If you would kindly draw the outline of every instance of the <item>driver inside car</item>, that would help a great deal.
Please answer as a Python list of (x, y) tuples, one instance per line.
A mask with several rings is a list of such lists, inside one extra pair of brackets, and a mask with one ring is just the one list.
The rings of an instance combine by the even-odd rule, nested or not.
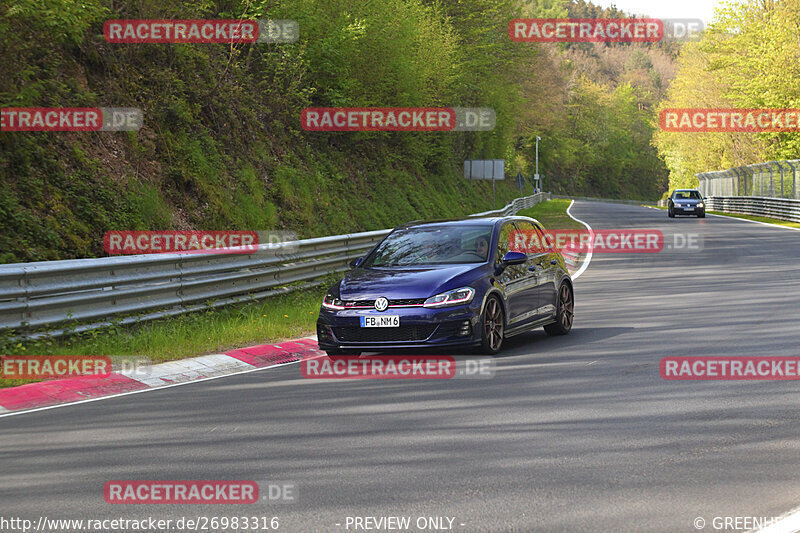
[(476, 239), (475, 248), (475, 252), (479, 255), (485, 260), (488, 258), (489, 244), (487, 237), (480, 237)]

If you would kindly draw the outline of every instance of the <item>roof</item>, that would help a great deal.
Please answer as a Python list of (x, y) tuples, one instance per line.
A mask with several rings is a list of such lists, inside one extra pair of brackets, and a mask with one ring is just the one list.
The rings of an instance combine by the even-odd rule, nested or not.
[(537, 220), (529, 217), (513, 215), (509, 216), (471, 217), (452, 219), (430, 220), (427, 221), (421, 220), (410, 222), (397, 226), (397, 228), (404, 228), (429, 225), (474, 225), (478, 226), (487, 225), (493, 225), (499, 221), (512, 220), (526, 220), (538, 223)]

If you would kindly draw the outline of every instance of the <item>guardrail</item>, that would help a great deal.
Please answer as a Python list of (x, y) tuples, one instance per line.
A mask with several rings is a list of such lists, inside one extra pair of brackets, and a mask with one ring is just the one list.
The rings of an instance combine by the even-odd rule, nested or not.
[[(392, 230), (374, 231), (259, 245), (258, 251), (250, 254), (221, 254), (176, 253), (0, 265), (0, 330), (46, 329), (35, 333), (18, 332), (25, 337), (58, 336), (68, 332), (84, 331), (114, 323), (125, 324), (149, 320), (232, 303), (261, 299), (271, 295), (321, 283), (320, 278), (349, 269), (349, 262), (367, 251)], [(475, 217), (510, 215), (550, 197), (546, 192), (516, 199), (502, 209), (471, 215)], [(81, 325), (59, 330), (46, 330), (73, 321)], [(285, 285), (298, 282), (307, 282), (290, 288)]]
[(800, 159), (772, 161), (737, 167), (721, 171), (707, 172), (696, 174), (699, 184), (698, 189), (705, 198), (708, 210), (769, 217), (796, 222), (800, 222)]
[(696, 175), (699, 181), (699, 190), (704, 197), (743, 197), (748, 196), (764, 198), (800, 199), (800, 159), (790, 160), (773, 161), (738, 167), (720, 171), (700, 173)]
[(800, 222), (800, 200), (763, 197), (712, 196), (705, 199), (707, 210), (762, 216), (796, 222)]
[(595, 197), (585, 197), (561, 195), (552, 195), (552, 198), (572, 199), (577, 200), (590, 201), (608, 203), (613, 203), (631, 205), (648, 205), (653, 206), (657, 205), (657, 202), (642, 200), (614, 199)]

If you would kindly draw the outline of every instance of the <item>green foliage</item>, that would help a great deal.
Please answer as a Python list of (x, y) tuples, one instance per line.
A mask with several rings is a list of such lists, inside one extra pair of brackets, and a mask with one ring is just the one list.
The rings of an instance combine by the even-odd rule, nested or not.
[[(111, 229), (292, 229), (307, 237), (388, 227), (411, 219), (453, 217), (492, 208), (490, 182), (466, 182), (461, 175), (464, 158), (504, 158), (529, 171), (532, 166), (531, 134), (542, 130), (548, 134), (543, 164), (553, 186), (585, 193), (647, 195), (655, 181), (649, 159), (639, 164), (648, 130), (619, 116), (636, 106), (629, 93), (615, 93), (615, 86), (582, 81), (572, 91), (572, 72), (549, 58), (542, 47), (508, 40), (508, 20), (522, 16), (565, 16), (570, 6), (560, 0), (388, 0), (381, 2), (302, 0), (182, 0), (170, 3), (148, 0), (117, 4), (108, 0), (13, 0), (0, 8), (0, 106), (131, 106), (143, 109), (144, 127), (137, 133), (2, 133), (0, 139), (0, 258), (4, 261), (34, 261), (103, 255), (102, 234)], [(301, 26), (300, 40), (294, 44), (214, 45), (135, 45), (107, 44), (101, 36), (103, 21), (110, 18), (213, 18), (237, 17), (295, 19)], [(299, 122), (300, 111), (307, 106), (402, 106), (493, 107), (498, 125), (492, 132), (436, 133), (322, 133), (302, 131)], [(519, 194), (512, 179), (497, 184), (497, 208)], [(626, 173), (642, 173), (635, 186), (625, 186)], [(650, 79), (639, 61), (631, 71)], [(630, 83), (643, 99), (642, 83), (634, 78)], [(625, 139), (625, 127), (635, 132), (634, 140)], [(592, 108), (581, 111), (573, 106), (581, 102)]]
[(101, 21), (109, 11), (100, 0), (65, 1), (61, 0), (8, 0), (3, 18), (5, 22), (10, 22), (9, 28), (16, 28), (25, 27), (28, 32), (34, 32), (60, 43), (78, 44), (82, 42), (89, 27)]
[(171, 217), (171, 212), (169, 207), (164, 201), (159, 190), (153, 186), (148, 184), (141, 184), (137, 185), (131, 182), (128, 189), (128, 195), (127, 202), (131, 207), (131, 211), (137, 214), (139, 220), (134, 229), (141, 230), (161, 228), (166, 228), (170, 227)]
[[(800, 0), (779, 0), (767, 2), (747, 0), (728, 4), (718, 10), (714, 22), (699, 43), (691, 43), (684, 46), (679, 57), (679, 72), (669, 91), (668, 98), (659, 108), (800, 108), (800, 61), (798, 57), (798, 35), (800, 31)], [(692, 133), (658, 132), (656, 143), (670, 170), (670, 188), (698, 186), (695, 174), (770, 160), (796, 158), (800, 152), (800, 133)]]
[(566, 0), (524, 0), (521, 2), (522, 8), (522, 16), (525, 18), (567, 18), (569, 13)]
[(515, 147), (514, 160), (518, 169), (532, 175), (536, 153), (536, 135), (540, 136), (540, 172), (545, 175), (542, 187), (555, 193), (618, 198), (657, 198), (666, 189), (667, 170), (651, 143), (655, 131), (653, 111), (649, 109), (649, 103), (658, 99), (658, 89), (647, 79), (633, 74), (655, 73), (649, 52), (639, 49), (630, 49), (614, 57), (617, 74), (601, 84), (589, 78), (588, 73), (593, 72), (605, 52), (593, 60), (580, 63), (572, 60), (581, 58), (582, 52), (568, 51), (559, 59), (561, 68), (549, 87), (531, 89), (533, 98), (540, 102), (539, 92), (552, 98), (553, 91), (563, 97), (554, 98), (548, 113), (530, 119), (535, 125), (534, 134), (519, 137)]

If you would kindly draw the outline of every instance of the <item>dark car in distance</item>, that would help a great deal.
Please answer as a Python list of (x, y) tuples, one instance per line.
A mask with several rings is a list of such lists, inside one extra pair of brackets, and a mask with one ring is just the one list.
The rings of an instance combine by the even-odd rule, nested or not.
[(541, 326), (551, 335), (566, 335), (572, 327), (574, 311), (573, 285), (563, 257), (551, 248), (535, 250), (542, 253), (515, 252), (512, 240), (516, 232), (525, 232), (543, 237), (544, 229), (535, 219), (517, 216), (468, 219), (407, 224), (397, 227), (367, 254), (351, 263), (353, 269), (328, 290), (322, 304), (317, 324), (318, 343), (330, 356), (399, 348), (472, 347), (483, 353), (494, 354), (500, 351), (505, 339)]
[(674, 191), (668, 200), (668, 217), (673, 218), (677, 215), (695, 215), (700, 218), (705, 218), (705, 205), (702, 195), (698, 190), (692, 189), (679, 189)]

